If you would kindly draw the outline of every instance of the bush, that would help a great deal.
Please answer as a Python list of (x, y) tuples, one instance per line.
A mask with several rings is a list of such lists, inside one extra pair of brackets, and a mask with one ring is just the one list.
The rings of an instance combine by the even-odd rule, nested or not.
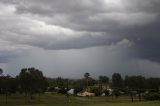
[(117, 99), (120, 95), (120, 91), (117, 89), (116, 88), (113, 92), (113, 93)]
[(104, 92), (106, 96), (109, 96), (109, 90), (105, 90)]
[(100, 96), (102, 92), (100, 91), (98, 87), (91, 87), (90, 90), (91, 93), (95, 93), (96, 96)]
[(50, 87), (46, 90), (49, 92), (55, 92), (55, 90), (56, 92), (55, 87)]
[(82, 91), (84, 89), (82, 87), (76, 86), (78, 87), (74, 87), (74, 94), (78, 94), (77, 93)]
[(64, 88), (60, 88), (62, 89), (58, 90), (58, 93), (62, 94), (66, 94), (68, 89)]
[(152, 100), (150, 101), (156, 100), (160, 100), (160, 93), (151, 93), (147, 94), (144, 98), (147, 100)]

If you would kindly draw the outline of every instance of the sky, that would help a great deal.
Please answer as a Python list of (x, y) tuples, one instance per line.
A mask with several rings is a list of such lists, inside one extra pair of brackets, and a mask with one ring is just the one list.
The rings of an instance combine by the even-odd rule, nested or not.
[(48, 77), (57, 77), (59, 76), (67, 78), (82, 78), (85, 72), (89, 72), (92, 77), (96, 78), (101, 75), (105, 75), (110, 77), (114, 73), (120, 73), (123, 75), (143, 75), (147, 77), (159, 77), (160, 75), (160, 23), (160, 0), (0, 0), (0, 67), (4, 70), (4, 74), (9, 74), (13, 76), (18, 75), (22, 68), (33, 67), (37, 68), (43, 71), (44, 75)]

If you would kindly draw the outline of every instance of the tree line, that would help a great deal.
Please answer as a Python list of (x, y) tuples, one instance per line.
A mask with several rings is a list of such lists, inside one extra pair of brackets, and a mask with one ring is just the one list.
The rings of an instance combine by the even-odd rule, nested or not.
[[(65, 90), (61, 93), (66, 93), (66, 91), (66, 90), (63, 88), (73, 88), (75, 89), (75, 94), (85, 89), (86, 91), (91, 92), (96, 94), (96, 96), (100, 96), (104, 93), (107, 95), (109, 95), (109, 93), (108, 89), (112, 89), (113, 91), (111, 96), (115, 96), (116, 98), (121, 95), (127, 95), (131, 97), (132, 103), (133, 101), (133, 97), (136, 95), (138, 95), (139, 99), (140, 102), (142, 99), (143, 94), (148, 92), (148, 94), (153, 93), (158, 93), (160, 90), (160, 78), (145, 78), (145, 77), (140, 75), (134, 76), (130, 76), (126, 75), (124, 78), (118, 73), (114, 73), (110, 79), (109, 77), (102, 75), (101, 77), (100, 75), (98, 79), (91, 78), (93, 77), (89, 74), (91, 73), (85, 73), (83, 78), (81, 79), (65, 79), (61, 77), (55, 78), (51, 78), (47, 79), (49, 83), (50, 90), (53, 91), (55, 90), (54, 87), (59, 87), (64, 89), (62, 90)], [(160, 96), (160, 95), (158, 94), (159, 95), (158, 99)]]
[[(13, 77), (9, 75), (3, 75), (3, 71), (0, 67), (0, 94), (4, 95), (6, 98), (6, 104), (7, 102), (7, 97), (12, 94), (19, 92), (19, 93), (24, 94), (25, 99), (28, 103), (32, 98), (33, 100), (33, 95), (37, 94), (39, 99), (40, 99), (40, 95), (45, 92), (47, 91), (52, 92), (56, 91), (60, 93), (66, 94), (69, 89), (75, 89), (75, 94), (85, 89), (86, 91), (95, 93), (97, 97), (98, 96), (102, 95), (102, 93), (106, 93), (104, 94), (109, 95), (108, 89), (112, 89), (113, 91), (111, 95), (117, 97), (123, 94), (128, 95), (130, 95), (132, 101), (136, 91), (136, 93), (139, 97), (139, 101), (141, 101), (142, 97), (142, 93), (146, 92), (147, 91), (151, 92), (158, 93), (160, 89), (160, 78), (144, 78), (146, 77), (140, 75), (138, 76), (125, 76), (125, 78), (122, 77), (120, 73), (115, 73), (113, 74), (111, 79), (108, 77), (104, 75), (100, 76), (99, 77), (98, 79), (94, 79), (90, 74), (91, 73), (85, 73), (83, 78), (81, 79), (68, 79), (60, 77), (54, 78), (48, 78), (44, 76), (42, 71), (38, 69), (34, 68), (25, 68), (21, 69), (20, 73), (15, 77)], [(57, 90), (54, 88), (58, 87), (59, 89)]]
[(25, 94), (25, 100), (29, 102), (30, 102), (31, 99), (33, 99), (33, 95), (35, 94), (39, 94), (39, 100), (40, 98), (40, 94), (44, 92), (45, 92), (47, 85), (48, 87), (47, 83), (48, 84), (46, 79), (43, 74), (42, 71), (39, 70), (35, 68), (23, 68), (19, 74), (15, 77), (11, 77), (10, 75), (5, 75), (7, 76), (2, 75), (3, 71), (4, 70), (0, 69), (0, 94), (2, 94), (6, 96), (6, 104), (7, 102), (7, 97), (12, 94), (18, 92), (22, 94), (22, 93)]

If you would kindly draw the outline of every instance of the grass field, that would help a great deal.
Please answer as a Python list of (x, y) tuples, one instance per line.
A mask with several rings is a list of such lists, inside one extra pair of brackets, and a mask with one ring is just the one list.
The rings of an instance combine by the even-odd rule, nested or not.
[[(90, 98), (84, 97), (73, 97), (73, 96), (68, 98), (64, 95), (54, 94), (46, 94), (42, 95), (40, 101), (37, 96), (37, 99), (35, 95), (35, 97), (30, 103), (26, 102), (23, 95), (15, 94), (17, 95), (12, 95), (8, 97), (8, 102), (6, 105), (5, 100), (5, 96), (1, 95), (0, 98), (0, 106), (160, 106), (160, 101), (155, 101), (149, 102), (151, 101), (146, 101), (138, 102), (138, 99), (135, 98), (135, 102), (133, 104), (131, 101), (129, 97), (119, 97), (118, 99), (110, 97), (94, 97)], [(70, 99), (70, 103), (69, 101)]]

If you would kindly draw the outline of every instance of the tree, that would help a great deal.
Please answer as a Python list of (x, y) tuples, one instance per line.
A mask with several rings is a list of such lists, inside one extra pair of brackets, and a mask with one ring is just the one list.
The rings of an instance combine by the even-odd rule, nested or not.
[(99, 95), (101, 93), (103, 89), (102, 90), (102, 86), (106, 85), (106, 87), (109, 82), (109, 78), (106, 76), (99, 76)]
[(90, 74), (89, 73), (86, 73), (85, 72), (84, 77), (86, 80), (87, 92), (88, 90), (88, 85)]
[(113, 88), (117, 88), (115, 89), (120, 88), (121, 88), (123, 84), (123, 80), (120, 74), (118, 73), (114, 73), (112, 76), (112, 84)]
[(1, 88), (1, 93), (5, 94), (5, 99), (7, 105), (7, 100), (9, 91), (10, 81), (10, 76), (2, 76), (1, 79), (1, 86), (0, 90)]
[(16, 79), (11, 77), (12, 76), (6, 75), (8, 76), (1, 76), (0, 79), (0, 93), (5, 94), (5, 100), (7, 105), (7, 102), (8, 94), (15, 93), (17, 89), (16, 90), (18, 83), (17, 85)]
[(129, 95), (130, 93), (132, 103), (133, 101), (133, 96), (132, 87), (133, 87), (131, 78), (129, 76), (125, 76), (125, 82), (124, 80), (125, 84), (126, 88), (127, 88), (126, 91)]
[(1, 69), (0, 67), (0, 75), (2, 75), (3, 71), (2, 67)]
[(32, 99), (32, 95), (35, 93), (39, 93), (39, 97), (40, 99), (40, 94), (42, 91), (43, 93), (47, 85), (47, 83), (45, 77), (44, 77), (42, 72), (40, 70), (33, 68), (25, 68), (23, 69), (22, 69), (18, 77), (20, 84), (20, 86), (22, 90), (26, 95), (26, 99)]
[(132, 100), (133, 98), (132, 90), (135, 91), (137, 91), (139, 96), (139, 101), (141, 101), (141, 95), (142, 91), (146, 88), (146, 79), (142, 76), (126, 76), (125, 81), (125, 85), (130, 89)]
[(100, 83), (104, 84), (108, 84), (109, 82), (109, 78), (106, 76), (99, 76), (99, 79)]
[[(114, 92), (113, 92), (117, 99), (120, 94), (119, 91), (119, 89), (121, 89), (123, 85), (123, 80), (120, 74), (118, 73), (114, 73), (112, 76), (112, 87), (114, 88)], [(113, 96), (113, 95), (112, 94), (112, 96)]]
[(146, 87), (146, 79), (142, 76), (137, 76), (137, 85), (136, 83), (137, 87), (137, 91), (139, 96), (139, 101), (141, 101), (141, 94), (144, 90)]
[(150, 89), (152, 89), (156, 91), (157, 93), (159, 91), (160, 83), (160, 78), (151, 78), (147, 79), (147, 87)]
[(56, 83), (58, 87), (63, 88), (64, 86), (64, 79), (60, 77), (59, 76), (56, 80)]
[[(86, 87), (86, 80), (84, 79), (80, 79), (76, 80), (72, 80), (71, 83), (71, 84), (73, 88), (82, 88), (82, 89)], [(81, 89), (81, 91), (82, 91), (82, 90)]]

